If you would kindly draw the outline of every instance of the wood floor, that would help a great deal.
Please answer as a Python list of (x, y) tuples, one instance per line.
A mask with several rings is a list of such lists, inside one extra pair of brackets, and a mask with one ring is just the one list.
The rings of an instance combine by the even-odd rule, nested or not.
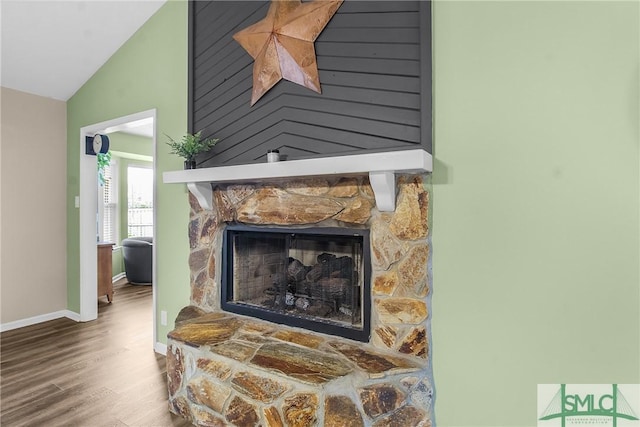
[(85, 323), (77, 323), (68, 319), (59, 319), (36, 325), (5, 332), (0, 335), (0, 426), (83, 426), (190, 426), (186, 420), (168, 413), (165, 357), (154, 353), (152, 338), (152, 299), (150, 286), (116, 285), (113, 304), (108, 304), (105, 297), (99, 301), (99, 320)]

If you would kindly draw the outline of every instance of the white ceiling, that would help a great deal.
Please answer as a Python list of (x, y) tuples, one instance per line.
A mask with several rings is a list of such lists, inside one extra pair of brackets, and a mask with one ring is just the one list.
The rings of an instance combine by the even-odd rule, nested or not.
[(120, 1), (72, 0), (62, 1), (0, 0), (1, 45), (0, 84), (4, 87), (55, 99), (67, 101), (167, 0), (136, 0)]

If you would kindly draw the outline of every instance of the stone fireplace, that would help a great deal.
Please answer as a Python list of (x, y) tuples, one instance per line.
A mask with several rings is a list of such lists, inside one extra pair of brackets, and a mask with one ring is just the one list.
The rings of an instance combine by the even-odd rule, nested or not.
[(425, 175), (398, 175), (396, 187), (397, 196), (394, 212), (380, 212), (369, 180), (366, 176), (337, 176), (274, 181), (264, 184), (238, 184), (216, 185), (211, 193), (211, 209), (205, 208), (190, 193), (191, 215), (189, 227), (191, 283), (191, 305), (182, 310), (168, 336), (167, 365), (170, 409), (198, 425), (277, 426), (431, 426), (433, 393), (429, 343), (430, 327), (429, 305), (431, 280), (430, 267), (429, 200), (430, 188)]

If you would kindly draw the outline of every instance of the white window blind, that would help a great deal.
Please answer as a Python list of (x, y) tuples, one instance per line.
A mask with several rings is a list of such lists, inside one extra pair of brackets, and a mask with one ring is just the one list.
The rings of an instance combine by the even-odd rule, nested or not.
[(118, 210), (117, 177), (117, 163), (112, 160), (109, 166), (104, 168), (103, 177), (104, 175), (104, 182), (101, 193), (101, 203), (99, 203), (99, 229), (100, 233), (99, 240), (102, 241), (118, 243), (118, 219), (117, 214)]

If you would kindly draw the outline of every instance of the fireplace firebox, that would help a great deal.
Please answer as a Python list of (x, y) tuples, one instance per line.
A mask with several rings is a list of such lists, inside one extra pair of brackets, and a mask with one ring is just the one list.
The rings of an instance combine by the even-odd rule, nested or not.
[(260, 227), (232, 224), (226, 227), (223, 239), (221, 303), (223, 310), (292, 326), (366, 342), (370, 336), (370, 251), (368, 230), (343, 228), (290, 228)]

